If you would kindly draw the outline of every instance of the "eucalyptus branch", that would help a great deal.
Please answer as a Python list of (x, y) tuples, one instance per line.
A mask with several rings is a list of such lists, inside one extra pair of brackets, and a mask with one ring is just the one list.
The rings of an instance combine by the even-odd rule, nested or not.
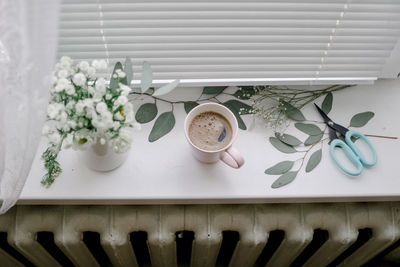
[(304, 155), (301, 159), (302, 161), (300, 167), (299, 166), (298, 171), (300, 171), (305, 161), (305, 159), (307, 155), (312, 149), (312, 148), (318, 144), (321, 144), (321, 148), (322, 150), (322, 145), (325, 140), (330, 139), (328, 138), (324, 138), (319, 141), (311, 145), (310, 145), (308, 150), (306, 150)]
[[(130, 95), (137, 95), (141, 96), (150, 97), (156, 100), (157, 100), (171, 104), (183, 104), (189, 101), (201, 102), (203, 101), (216, 100), (217, 102), (220, 100), (216, 99), (216, 95), (217, 96), (223, 93), (221, 93), (202, 99), (200, 99), (202, 95), (202, 93), (196, 100), (192, 100), (182, 101), (184, 100), (173, 101), (158, 97), (153, 95), (149, 93), (131, 92), (130, 91)], [(134, 100), (136, 100), (135, 98)]]

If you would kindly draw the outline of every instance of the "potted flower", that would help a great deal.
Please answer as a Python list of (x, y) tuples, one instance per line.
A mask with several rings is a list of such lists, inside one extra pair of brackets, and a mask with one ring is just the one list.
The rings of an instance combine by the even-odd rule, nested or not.
[(58, 155), (62, 148), (71, 148), (84, 151), (81, 155), (84, 162), (91, 168), (98, 171), (108, 171), (116, 168), (123, 163), (131, 146), (132, 136), (130, 129), (139, 129), (140, 125), (135, 121), (133, 105), (127, 97), (131, 94), (139, 94), (139, 100), (144, 96), (158, 96), (167, 94), (178, 86), (180, 80), (175, 80), (157, 89), (151, 87), (153, 74), (150, 65), (144, 61), (139, 92), (133, 92), (130, 86), (132, 78), (132, 63), (128, 57), (123, 67), (120, 61), (116, 63), (109, 82), (99, 74), (108, 68), (106, 60), (93, 60), (93, 62), (82, 61), (75, 65), (70, 57), (63, 56), (55, 66), (50, 91), (50, 100), (47, 110), (47, 117), (48, 121), (43, 128), (43, 135), (47, 136), (49, 145), (42, 156), (47, 171), (41, 182), (44, 186), (50, 186), (62, 170), (60, 164), (57, 160)]
[(56, 65), (52, 80), (52, 85), (50, 91), (50, 102), (47, 108), (47, 117), (48, 121), (43, 128), (43, 134), (48, 137), (49, 146), (42, 155), (47, 172), (42, 180), (42, 185), (51, 185), (56, 177), (60, 174), (61, 170), (57, 157), (62, 147), (67, 148), (71, 147), (76, 150), (83, 150), (87, 151), (82, 157), (91, 169), (103, 171), (111, 170), (119, 166), (124, 160), (131, 145), (132, 139), (130, 128), (139, 128), (139, 124), (135, 122), (133, 106), (128, 100), (128, 96), (131, 91), (129, 86), (131, 78), (124, 72), (121, 63), (117, 63), (109, 83), (97, 73), (107, 69), (107, 64), (105, 60), (93, 60), (90, 65), (86, 60), (74, 65), (72, 59), (64, 56)]

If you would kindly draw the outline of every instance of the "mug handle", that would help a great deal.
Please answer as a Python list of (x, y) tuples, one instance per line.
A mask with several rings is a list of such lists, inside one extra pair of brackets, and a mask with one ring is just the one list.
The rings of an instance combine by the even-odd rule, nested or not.
[(233, 168), (240, 168), (244, 163), (244, 159), (243, 157), (237, 149), (231, 146), (232, 147), (230, 147), (224, 151), (221, 152), (220, 157), (220, 158), (224, 163)]

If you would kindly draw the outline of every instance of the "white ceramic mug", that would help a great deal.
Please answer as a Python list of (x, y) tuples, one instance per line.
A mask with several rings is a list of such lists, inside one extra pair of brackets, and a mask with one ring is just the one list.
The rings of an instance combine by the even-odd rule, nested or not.
[[(232, 146), (237, 136), (238, 130), (238, 123), (236, 118), (234, 114), (226, 107), (220, 104), (214, 103), (206, 103), (197, 106), (190, 111), (187, 116), (184, 123), (184, 129), (186, 138), (190, 145), (191, 146), (194, 157), (200, 161), (206, 163), (214, 163), (221, 160), (225, 163), (231, 167), (236, 168), (240, 168), (244, 164), (244, 160), (242, 156), (239, 151)], [(230, 124), (232, 129), (232, 138), (228, 144), (224, 147), (218, 150), (214, 151), (209, 151), (198, 147), (193, 144), (189, 137), (189, 127), (193, 119), (198, 115), (205, 112), (214, 112), (219, 114), (226, 118)]]

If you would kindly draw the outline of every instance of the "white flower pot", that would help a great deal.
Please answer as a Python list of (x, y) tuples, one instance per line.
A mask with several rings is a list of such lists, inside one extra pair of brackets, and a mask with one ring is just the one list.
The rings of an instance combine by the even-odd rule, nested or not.
[(99, 139), (96, 144), (91, 145), (87, 150), (81, 151), (80, 156), (82, 161), (92, 170), (104, 172), (113, 170), (120, 166), (126, 159), (128, 155), (129, 151), (124, 153), (118, 153), (114, 152), (110, 143), (108, 140), (104, 144), (100, 144)]

